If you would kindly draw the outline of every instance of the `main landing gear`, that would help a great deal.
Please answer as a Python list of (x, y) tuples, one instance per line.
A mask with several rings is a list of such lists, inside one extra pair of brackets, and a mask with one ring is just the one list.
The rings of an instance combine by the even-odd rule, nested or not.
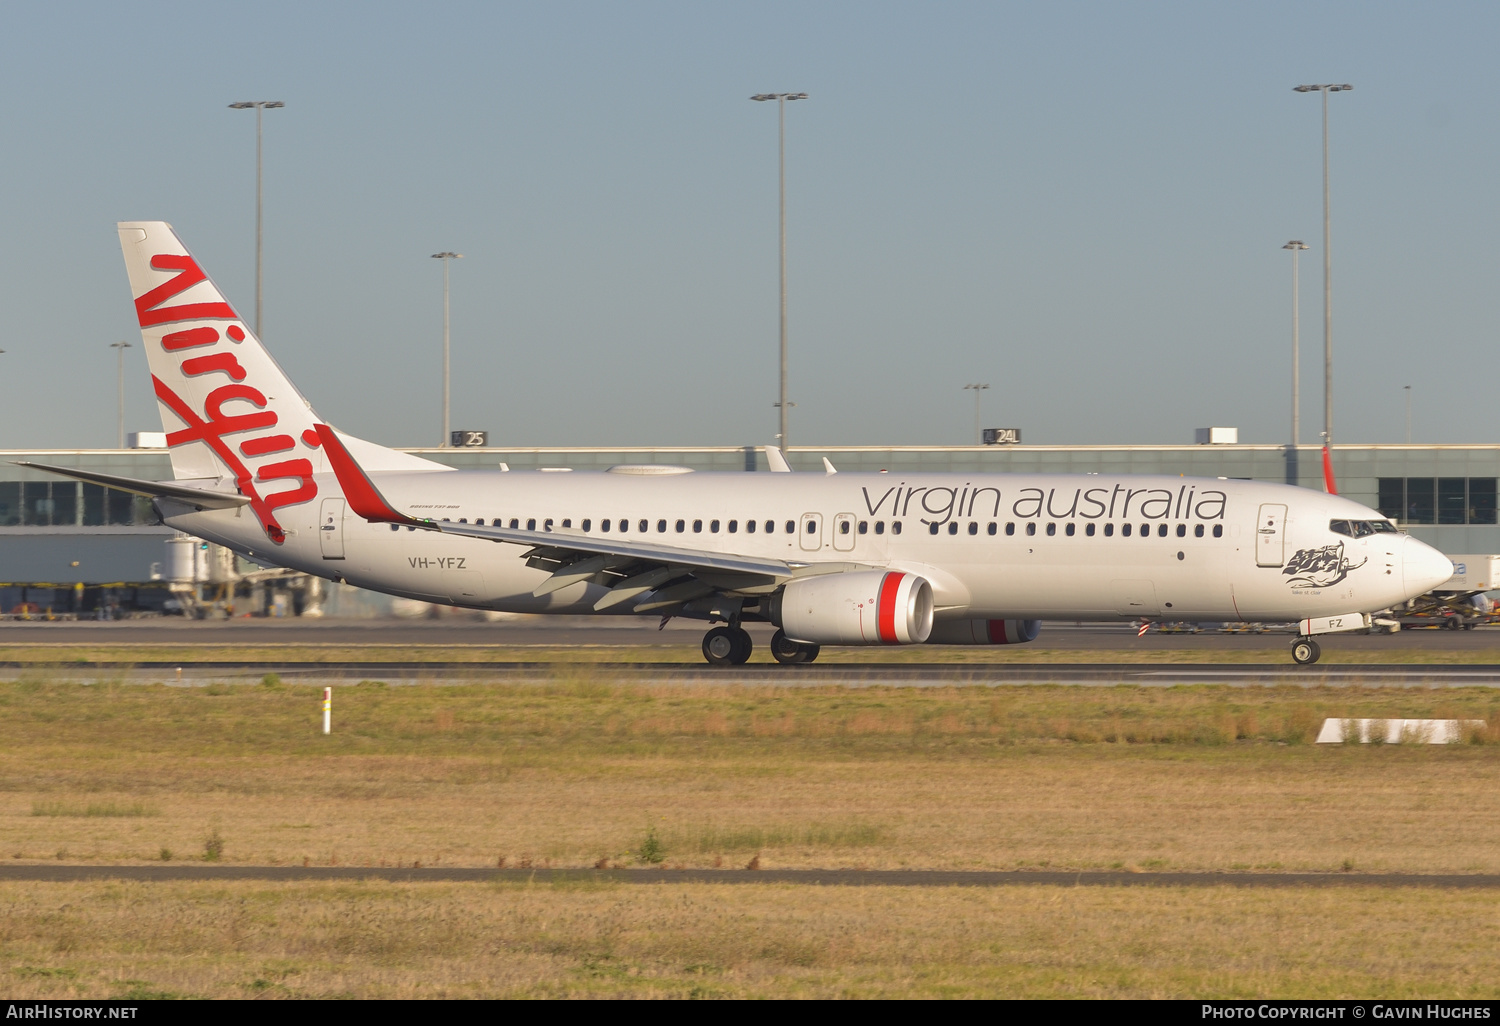
[(1310, 665), (1315, 663), (1319, 660), (1321, 653), (1320, 647), (1316, 641), (1309, 637), (1300, 637), (1292, 644), (1292, 657), (1297, 665)]
[(749, 633), (737, 626), (721, 626), (712, 629), (705, 634), (702, 644), (702, 651), (707, 661), (712, 665), (718, 666), (741, 665), (749, 659), (753, 649), (753, 643)]
[(794, 641), (788, 638), (782, 630), (778, 629), (773, 636), (770, 645), (772, 655), (782, 665), (790, 665), (814, 662), (820, 651), (819, 645)]
[[(708, 663), (715, 666), (728, 666), (744, 664), (753, 652), (753, 644), (750, 634), (737, 625), (715, 627), (706, 633), (702, 643), (702, 651)], [(819, 645), (790, 640), (781, 630), (777, 630), (770, 643), (771, 654), (782, 665), (810, 663), (816, 659), (820, 651)]]

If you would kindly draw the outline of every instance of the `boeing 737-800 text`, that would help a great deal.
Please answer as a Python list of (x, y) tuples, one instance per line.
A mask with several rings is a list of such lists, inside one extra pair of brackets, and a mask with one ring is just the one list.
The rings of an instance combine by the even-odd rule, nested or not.
[[(1367, 626), (1370, 614), (1429, 591), (1452, 576), (1451, 561), (1372, 510), (1342, 497), (1274, 483), (1168, 477), (920, 473), (699, 473), (667, 466), (619, 466), (602, 473), (456, 470), (345, 435), (321, 420), (165, 222), (126, 222), (118, 231), (175, 474), (173, 482), (153, 482), (46, 467), (53, 472), (150, 496), (163, 523), (255, 560), (394, 595), (478, 609), (538, 613), (653, 613), (718, 623), (704, 635), (703, 652), (712, 664), (741, 664), (752, 652), (747, 620), (776, 624), (771, 654), (783, 664), (811, 661), (821, 645), (1008, 644), (1034, 640), (1042, 620), (1301, 621), (1292, 656), (1304, 664), (1319, 657), (1314, 634)], [(774, 468), (788, 470), (778, 451), (768, 450)]]

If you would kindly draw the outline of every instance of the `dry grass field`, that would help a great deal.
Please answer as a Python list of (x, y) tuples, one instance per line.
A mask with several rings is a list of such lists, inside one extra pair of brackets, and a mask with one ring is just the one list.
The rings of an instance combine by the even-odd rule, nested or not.
[(1428, 889), (1040, 888), (944, 888), (585, 884), (102, 884), (0, 885), (0, 984), (8, 997), (1113, 997), (1496, 997), (1500, 992), (1493, 965), (1500, 934), (1495, 893)]
[[(279, 684), (190, 688), (65, 683), (43, 670), (0, 684), (0, 859), (15, 862), (131, 863), (205, 859), (240, 864), (590, 867), (596, 865), (819, 867), (1500, 873), (1500, 736), (1488, 729), (1455, 746), (1312, 746), (1323, 716), (1476, 717), (1500, 724), (1500, 697), (1489, 689), (690, 687), (620, 685), (590, 667), (569, 666), (547, 685), (385, 686), (376, 682), (336, 689), (333, 735), (319, 734), (320, 690)], [(791, 888), (778, 885), (130, 884), (0, 884), (0, 972), (16, 995), (116, 994), (271, 995), (774, 995), (1494, 995), (1497, 896), (1493, 891), (1384, 890)]]

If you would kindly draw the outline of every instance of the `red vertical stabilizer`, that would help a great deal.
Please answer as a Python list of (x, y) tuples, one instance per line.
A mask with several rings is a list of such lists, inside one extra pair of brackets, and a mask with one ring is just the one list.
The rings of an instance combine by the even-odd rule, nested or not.
[(1337, 491), (1335, 477), (1331, 460), (1330, 448), (1325, 443), (1322, 452), (1324, 484), (1326, 493), (1337, 495)]

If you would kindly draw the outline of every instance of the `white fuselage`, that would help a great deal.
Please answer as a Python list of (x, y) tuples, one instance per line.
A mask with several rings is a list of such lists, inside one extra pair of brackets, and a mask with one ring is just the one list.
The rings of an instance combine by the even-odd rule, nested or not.
[[(797, 561), (898, 569), (921, 575), (932, 584), (938, 618), (1290, 620), (1388, 608), (1447, 580), (1452, 568), (1436, 550), (1389, 529), (1356, 537), (1331, 531), (1330, 521), (1386, 522), (1377, 512), (1340, 497), (1284, 485), (1235, 480), (1089, 475), (854, 474), (529, 472), (435, 470), (380, 473), (376, 483), (393, 507), (414, 518), (526, 526), (558, 536), (619, 537), (708, 551)], [(367, 522), (348, 509), (334, 475), (319, 473), (315, 498), (277, 510), (286, 540), (272, 545), (256, 519), (242, 509), (170, 515), (166, 523), (260, 560), (386, 593), (482, 609), (554, 613), (590, 613), (606, 588), (582, 581), (538, 597), (532, 593), (550, 574), (526, 564), (527, 546)]]

